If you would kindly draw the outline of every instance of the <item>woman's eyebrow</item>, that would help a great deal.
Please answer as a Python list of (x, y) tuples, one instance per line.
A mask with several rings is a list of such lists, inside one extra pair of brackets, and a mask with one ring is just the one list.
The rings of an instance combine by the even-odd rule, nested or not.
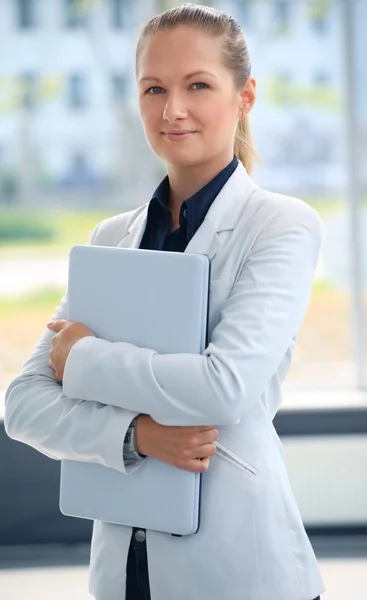
[[(183, 79), (186, 80), (191, 78), (191, 77), (204, 74), (209, 75), (215, 78), (216, 78), (215, 74), (209, 71), (203, 70), (199, 70), (186, 75), (185, 75)], [(162, 80), (157, 77), (151, 76), (145, 76), (139, 79), (139, 83), (148, 80), (153, 80), (162, 83)]]

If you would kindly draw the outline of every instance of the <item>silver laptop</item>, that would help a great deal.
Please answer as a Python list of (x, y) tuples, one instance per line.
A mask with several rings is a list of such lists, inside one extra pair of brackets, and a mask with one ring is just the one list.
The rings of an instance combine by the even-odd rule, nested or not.
[[(95, 246), (74, 246), (70, 251), (68, 294), (68, 319), (83, 323), (99, 337), (113, 342), (122, 341), (154, 349), (160, 353), (202, 353), (207, 345), (207, 329), (209, 302), (210, 260), (207, 255), (174, 252)], [(200, 497), (202, 474), (189, 472), (148, 457), (138, 470), (127, 475), (103, 466), (84, 462), (63, 460), (61, 464), (60, 510), (65, 515), (151, 529), (181, 536), (197, 533), (200, 525)]]

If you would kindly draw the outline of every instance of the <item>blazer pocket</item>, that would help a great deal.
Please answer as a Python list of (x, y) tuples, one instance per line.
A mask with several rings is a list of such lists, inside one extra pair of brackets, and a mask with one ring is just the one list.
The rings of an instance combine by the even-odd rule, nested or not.
[(217, 448), (216, 454), (220, 457), (232, 464), (244, 470), (252, 476), (256, 476), (258, 473), (257, 469), (239, 457), (230, 450), (221, 444), (217, 441), (215, 444)]

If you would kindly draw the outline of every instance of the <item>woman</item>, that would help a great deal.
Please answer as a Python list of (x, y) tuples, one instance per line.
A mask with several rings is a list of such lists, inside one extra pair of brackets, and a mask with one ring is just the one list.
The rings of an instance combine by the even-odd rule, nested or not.
[[(211, 257), (211, 305), (209, 319), (210, 342), (203, 355), (157, 354), (154, 350), (98, 339), (84, 325), (66, 321), (66, 296), (32, 356), (7, 391), (5, 420), (8, 434), (57, 459), (93, 461), (127, 473), (139, 468), (147, 455), (190, 471), (203, 471), (201, 530), (195, 535), (178, 538), (164, 533), (95, 522), (92, 542), (90, 591), (97, 600), (226, 600), (314, 600), (323, 590), (323, 583), (287, 477), (282, 447), (272, 423), (281, 402), (281, 383), (288, 372), (297, 333), (307, 308), (322, 237), (320, 220), (314, 210), (299, 200), (259, 189), (251, 179), (254, 157), (248, 115), (255, 102), (256, 89), (244, 34), (235, 19), (213, 9), (191, 4), (167, 11), (151, 20), (142, 31), (137, 48), (136, 67), (141, 117), (150, 148), (166, 162), (168, 174), (149, 203), (133, 211), (102, 221), (92, 233), (91, 244), (204, 253)], [(217, 438), (229, 452), (215, 452)]]

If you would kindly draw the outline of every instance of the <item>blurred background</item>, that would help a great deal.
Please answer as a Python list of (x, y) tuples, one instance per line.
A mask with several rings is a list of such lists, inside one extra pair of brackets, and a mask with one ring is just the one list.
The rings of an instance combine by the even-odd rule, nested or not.
[[(167, 0), (0, 0), (0, 597), (17, 599), (87, 598), (87, 568), (91, 523), (61, 516), (58, 510), (59, 464), (6, 437), (2, 423), (4, 391), (32, 351), (66, 287), (70, 246), (86, 243), (95, 224), (105, 217), (135, 208), (148, 201), (165, 172), (165, 166), (148, 148), (138, 114), (134, 68), (135, 46), (140, 27), (154, 14), (183, 2)], [(299, 336), (293, 365), (284, 386), (284, 403), (274, 422), (284, 446), (289, 474), (304, 521), (324, 573), (327, 600), (350, 598), (367, 600), (367, 364), (366, 360), (367, 156), (367, 0), (215, 0), (201, 3), (225, 10), (239, 19), (248, 40), (259, 95), (251, 116), (255, 142), (262, 161), (254, 173), (255, 182), (266, 189), (302, 198), (319, 212), (325, 227), (325, 239), (315, 279), (311, 302)]]

